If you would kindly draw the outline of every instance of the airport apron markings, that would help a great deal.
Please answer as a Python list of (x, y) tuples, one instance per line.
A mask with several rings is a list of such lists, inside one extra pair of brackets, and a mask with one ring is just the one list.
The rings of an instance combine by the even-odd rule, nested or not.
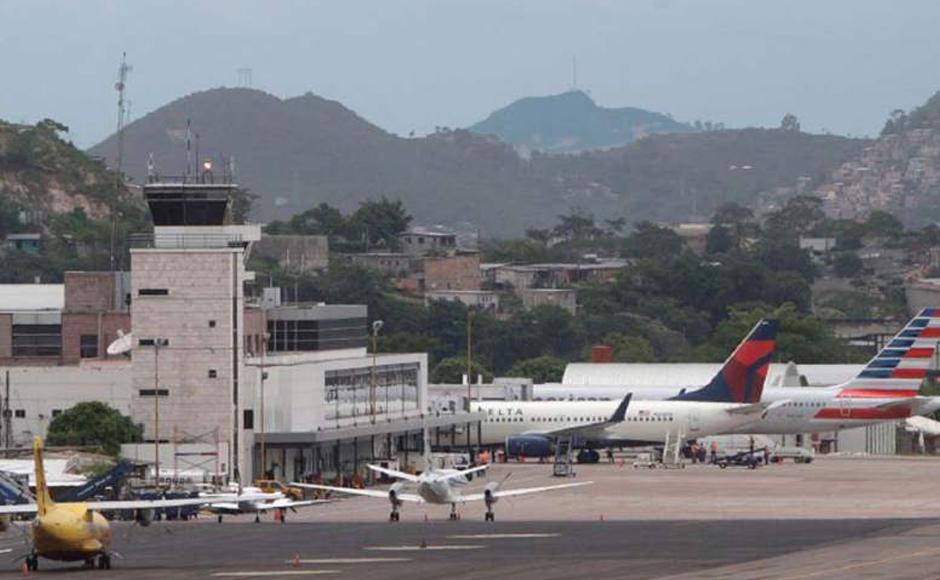
[[(316, 559), (300, 559), (295, 562), (302, 564), (347, 564), (370, 563), (384, 563), (407, 562), (412, 561), (412, 558), (389, 557), (365, 557), (363, 558), (338, 558)], [(294, 563), (294, 560), (286, 560), (285, 563)]]
[(213, 573), (212, 577), (268, 577), (291, 576), (300, 576), (319, 575), (338, 574), (340, 570), (282, 570), (280, 571), (251, 571), (221, 572)]
[(562, 534), (556, 533), (494, 533), (490, 534), (460, 534), (450, 535), (447, 537), (454, 539), (526, 539), (549, 538), (558, 537)]
[(483, 549), (485, 545), (429, 545), (424, 547), (415, 545), (403, 545), (401, 546), (382, 546), (364, 547), (363, 550), (376, 551), (446, 551), (451, 550), (455, 551)]

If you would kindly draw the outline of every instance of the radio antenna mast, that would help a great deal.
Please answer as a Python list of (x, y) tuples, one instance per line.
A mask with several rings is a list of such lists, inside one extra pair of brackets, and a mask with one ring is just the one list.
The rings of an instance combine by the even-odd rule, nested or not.
[[(118, 78), (115, 84), (115, 88), (118, 92), (117, 145), (116, 166), (117, 194), (120, 195), (120, 191), (124, 184), (123, 165), (124, 143), (124, 130), (127, 113), (125, 102), (125, 93), (127, 77), (132, 68), (126, 61), (126, 52), (123, 52), (118, 72)], [(112, 272), (116, 270), (116, 257), (115, 253), (116, 239), (116, 224), (117, 220), (116, 209), (112, 204), (111, 213), (111, 228), (109, 265)]]

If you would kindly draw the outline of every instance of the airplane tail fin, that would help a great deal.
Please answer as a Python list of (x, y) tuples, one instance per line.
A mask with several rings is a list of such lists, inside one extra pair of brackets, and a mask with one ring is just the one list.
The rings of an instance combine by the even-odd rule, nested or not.
[(921, 384), (933, 362), (940, 340), (940, 308), (924, 308), (906, 326), (871, 359), (855, 378), (831, 388), (839, 390), (839, 397), (913, 397), (917, 395)]
[(760, 401), (771, 358), (775, 349), (778, 320), (761, 319), (729, 357), (714, 378), (704, 388), (674, 396), (673, 400), (737, 403), (755, 403)]
[(35, 493), (37, 504), (37, 514), (42, 517), (54, 503), (49, 494), (45, 476), (43, 457), (43, 442), (41, 437), (36, 436), (33, 443), (36, 489)]

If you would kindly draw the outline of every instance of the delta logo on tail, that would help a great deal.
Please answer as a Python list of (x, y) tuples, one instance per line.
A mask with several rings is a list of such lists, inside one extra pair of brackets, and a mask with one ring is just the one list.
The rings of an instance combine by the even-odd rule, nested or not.
[(779, 325), (777, 320), (764, 319), (759, 321), (747, 336), (738, 346), (712, 380), (704, 388), (674, 396), (672, 400), (736, 403), (755, 403), (760, 402), (771, 359), (776, 345), (776, 337)]
[(834, 388), (840, 389), (839, 398), (879, 398), (914, 397), (918, 395), (920, 386), (930, 368), (940, 340), (940, 308), (925, 308), (912, 319), (864, 368), (856, 377)]

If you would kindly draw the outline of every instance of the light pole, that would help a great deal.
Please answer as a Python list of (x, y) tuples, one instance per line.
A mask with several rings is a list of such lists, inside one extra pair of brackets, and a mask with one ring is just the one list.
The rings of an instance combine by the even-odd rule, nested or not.
[(467, 359), (466, 363), (467, 367), (467, 411), (471, 411), (471, 403), (472, 397), (471, 393), (472, 375), (472, 318), (473, 312), (468, 306), (467, 313)]
[(262, 346), (260, 360), (260, 409), (259, 426), (260, 452), (261, 466), (260, 473), (261, 479), (266, 479), (266, 458), (265, 435), (265, 382), (267, 378), (267, 374), (265, 368), (265, 356), (269, 338), (269, 333), (264, 333), (262, 337)]
[(155, 473), (154, 471), (156, 485), (159, 487), (160, 483), (160, 463), (159, 418), (159, 398), (160, 394), (159, 383), (159, 356), (160, 348), (167, 346), (168, 342), (165, 338), (157, 338), (153, 340), (155, 357), (154, 368), (154, 449), (155, 455), (154, 459), (155, 465)]
[(372, 324), (372, 360), (371, 373), (370, 396), (370, 405), (371, 423), (376, 423), (376, 380), (377, 348), (379, 332), (384, 323), (382, 320), (375, 320)]

